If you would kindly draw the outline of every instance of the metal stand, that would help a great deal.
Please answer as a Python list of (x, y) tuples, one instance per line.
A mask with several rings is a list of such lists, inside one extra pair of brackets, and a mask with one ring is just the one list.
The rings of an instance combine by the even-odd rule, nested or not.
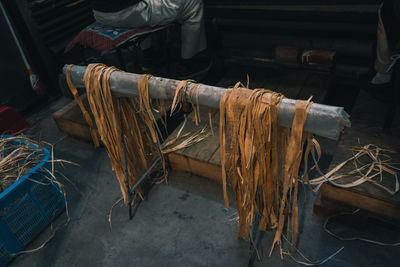
[(120, 115), (119, 117), (120, 121), (120, 126), (121, 144), (123, 157), (123, 161), (125, 173), (125, 181), (126, 189), (128, 196), (128, 201), (129, 217), (130, 221), (133, 217), (132, 208), (132, 197), (136, 189), (143, 183), (146, 178), (153, 170), (161, 160), (161, 156), (160, 156), (154, 161), (150, 167), (139, 179), (133, 186), (134, 187), (130, 188), (127, 167), (127, 161), (125, 144), (125, 140), (123, 132), (122, 122), (121, 111), (120, 98), (117, 99), (118, 107), (118, 111)]
[(252, 267), (257, 256), (258, 259), (261, 260), (261, 258), (258, 251), (259, 248), (264, 235), (265, 231), (260, 231), (259, 229), (260, 215), (256, 214), (255, 213), (255, 218), (254, 222), (250, 236), (250, 241), (249, 256), (248, 267)]
[[(135, 190), (142, 184), (145, 179), (153, 170), (157, 164), (161, 161), (161, 157), (158, 157), (153, 163), (150, 167), (139, 179), (132, 188), (129, 189), (129, 185), (127, 185), (128, 195), (129, 193), (129, 199), (132, 199), (132, 196)], [(130, 201), (129, 206), (129, 218), (132, 219), (132, 206)]]

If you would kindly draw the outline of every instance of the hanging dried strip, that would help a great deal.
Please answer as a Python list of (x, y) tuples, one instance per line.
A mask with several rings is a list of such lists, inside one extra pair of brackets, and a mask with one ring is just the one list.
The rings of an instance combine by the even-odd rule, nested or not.
[(71, 92), (81, 111), (85, 119), (89, 126), (90, 132), (91, 137), (93, 141), (95, 147), (97, 147), (100, 145), (99, 142), (96, 130), (94, 127), (93, 122), (91, 117), (85, 108), (83, 103), (76, 88), (72, 83), (70, 71), (73, 66), (71, 63), (66, 69), (66, 80)]
[[(112, 72), (118, 70), (113, 67), (108, 67), (102, 64), (90, 64), (87, 68), (84, 77), (85, 84), (89, 105), (95, 121), (99, 135), (106, 149), (121, 189), (125, 204), (128, 204), (128, 194), (125, 182), (125, 171), (127, 174), (129, 187), (132, 187), (136, 182), (141, 174), (147, 170), (150, 163), (157, 157), (162, 155), (160, 151), (159, 130), (153, 112), (148, 92), (148, 81), (151, 76), (142, 76), (138, 84), (139, 98), (125, 97), (127, 98), (118, 98), (111, 92), (109, 80)], [(165, 161), (163, 161), (164, 174), (162, 178), (166, 178)], [(126, 162), (126, 171), (124, 163), (124, 154), (123, 147), (125, 148)], [(134, 192), (141, 196), (141, 189), (139, 188)]]
[[(307, 138), (303, 134), (303, 127), (312, 102), (306, 101), (297, 101), (292, 130), (278, 126), (278, 112), (283, 95), (263, 89), (250, 90), (243, 88), (235, 88), (225, 92), (220, 103), (220, 139), (223, 189), (224, 193), (225, 205), (229, 206), (226, 184), (232, 185), (236, 195), (236, 204), (239, 215), (239, 224), (238, 237), (248, 237), (256, 215), (261, 217), (259, 226), (260, 230), (276, 229), (275, 237), (271, 251), (276, 243), (280, 244), (280, 238), (286, 221), (289, 231), (292, 224), (292, 240), (294, 245), (296, 239), (298, 224), (297, 190), (299, 166), (301, 161), (304, 142)], [(291, 216), (291, 221), (287, 220)]]

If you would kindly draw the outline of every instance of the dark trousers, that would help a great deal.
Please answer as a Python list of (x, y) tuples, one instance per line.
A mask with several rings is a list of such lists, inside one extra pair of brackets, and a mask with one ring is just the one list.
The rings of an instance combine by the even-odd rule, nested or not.
[[(399, 47), (400, 33), (400, 0), (384, 0), (381, 10), (382, 21), (384, 25), (387, 36), (389, 46), (392, 50), (394, 52), (398, 52)], [(395, 50), (397, 46), (397, 51)]]

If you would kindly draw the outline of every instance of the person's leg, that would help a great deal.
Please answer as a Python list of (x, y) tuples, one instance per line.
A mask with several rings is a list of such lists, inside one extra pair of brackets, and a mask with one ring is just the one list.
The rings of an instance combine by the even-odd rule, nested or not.
[(151, 7), (151, 17), (150, 22), (151, 26), (168, 24), (174, 22), (179, 22), (181, 25), (181, 57), (184, 59), (189, 59), (206, 48), (206, 37), (203, 14), (203, 4), (201, 0), (148, 0)]
[(175, 70), (177, 78), (191, 77), (191, 75), (197, 75), (201, 73), (206, 72), (211, 68), (212, 62), (211, 58), (194, 57), (200, 52), (206, 49), (206, 35), (203, 14), (203, 4), (201, 0), (145, 0), (134, 6), (117, 12), (111, 13), (94, 12), (95, 18), (100, 23), (117, 27), (138, 27), (164, 25), (176, 22), (181, 23), (181, 56), (182, 60)]
[(94, 11), (94, 17), (99, 23), (116, 27), (135, 28), (140, 27), (162, 25), (168, 24), (176, 21), (181, 23), (181, 57), (184, 59), (189, 59), (206, 48), (206, 37), (203, 14), (203, 4), (201, 0), (145, 0), (135, 5), (120, 11), (107, 13)]
[(93, 10), (94, 18), (101, 24), (107, 25), (115, 27), (126, 28), (140, 28), (150, 26), (150, 15), (151, 9), (148, 3), (142, 1), (137, 4), (119, 11), (115, 12), (102, 12)]
[(391, 50), (389, 46), (386, 33), (385, 28), (382, 21), (381, 14), (381, 7), (378, 12), (378, 17), (377, 40), (377, 50), (375, 64), (375, 69), (377, 73), (371, 81), (371, 83), (376, 85), (383, 84), (390, 82), (391, 78), (391, 73), (386, 72), (391, 62), (390, 58), (392, 54)]
[(382, 6), (381, 11), (381, 19), (385, 28), (385, 30), (387, 37), (389, 47), (393, 50), (395, 49), (397, 45), (400, 40), (400, 33), (399, 29), (400, 21), (400, 1), (396, 0), (385, 0)]
[(174, 22), (177, 22), (181, 24), (181, 58), (180, 62), (171, 66), (172, 74), (174, 78), (183, 79), (196, 78), (208, 72), (212, 65), (212, 60), (208, 55), (198, 54), (206, 49), (206, 35), (203, 14), (203, 4), (201, 0), (145, 0), (150, 2), (151, 10), (150, 25), (162, 25)]
[(198, 53), (206, 49), (207, 44), (206, 41), (206, 36), (204, 20), (203, 13), (203, 4), (202, 0), (182, 0), (182, 6), (183, 4), (182, 12), (179, 19), (182, 23), (181, 30), (181, 36), (182, 48), (181, 55), (183, 59), (187, 59), (192, 57)]

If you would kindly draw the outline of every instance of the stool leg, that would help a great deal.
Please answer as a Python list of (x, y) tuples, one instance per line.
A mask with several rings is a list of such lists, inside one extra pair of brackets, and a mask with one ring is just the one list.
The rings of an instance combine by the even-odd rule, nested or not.
[[(137, 72), (138, 68), (135, 55), (135, 45), (133, 44), (128, 44), (127, 48), (129, 51), (130, 59), (133, 64), (134, 68), (134, 72)], [(133, 45), (133, 50), (132, 48)]]
[(389, 132), (391, 128), (395, 115), (397, 110), (396, 105), (395, 103), (392, 103), (389, 107), (387, 111), (385, 120), (383, 128), (385, 132)]
[[(168, 28), (164, 31), (161, 31), (159, 36), (158, 37), (158, 43), (163, 49), (162, 48), (163, 58), (163, 62), (164, 60), (167, 64), (169, 62), (170, 58), (169, 56), (170, 44), (169, 27), (166, 27)], [(165, 43), (165, 45), (162, 45), (164, 39)]]
[(86, 52), (86, 47), (80, 46), (79, 49), (82, 59), (84, 65), (88, 65), (87, 58), (86, 60), (86, 55), (85, 50)]
[(125, 62), (123, 58), (122, 52), (120, 47), (117, 47), (116, 50), (118, 58), (119, 64), (120, 64), (120, 68), (125, 71), (126, 71), (126, 66)]
[(140, 45), (141, 43), (145, 38), (139, 38), (135, 44), (135, 49), (134, 53), (135, 65), (138, 72), (143, 72), (143, 68), (142, 70), (143, 65), (143, 63), (142, 65), (144, 59), (143, 52)]
[(170, 55), (171, 50), (172, 52), (171, 45), (171, 41), (170, 34), (171, 36), (170, 29), (172, 27), (167, 27), (166, 29), (157, 34), (157, 46), (162, 48), (161, 49), (161, 56), (158, 64), (167, 66), (166, 70), (168, 75), (171, 75), (170, 64), (172, 58)]
[(143, 41), (143, 39), (139, 37), (139, 38), (133, 40), (129, 42), (130, 43), (126, 46), (130, 53), (130, 55), (132, 62), (134, 66), (134, 72), (138, 73), (142, 73), (142, 66), (143, 58), (142, 51), (140, 45), (141, 41)]
[(393, 123), (398, 107), (400, 104), (400, 64), (397, 64), (394, 69), (393, 74), (392, 90), (393, 94), (391, 100), (386, 116), (384, 124), (384, 130), (385, 132), (389, 132)]

